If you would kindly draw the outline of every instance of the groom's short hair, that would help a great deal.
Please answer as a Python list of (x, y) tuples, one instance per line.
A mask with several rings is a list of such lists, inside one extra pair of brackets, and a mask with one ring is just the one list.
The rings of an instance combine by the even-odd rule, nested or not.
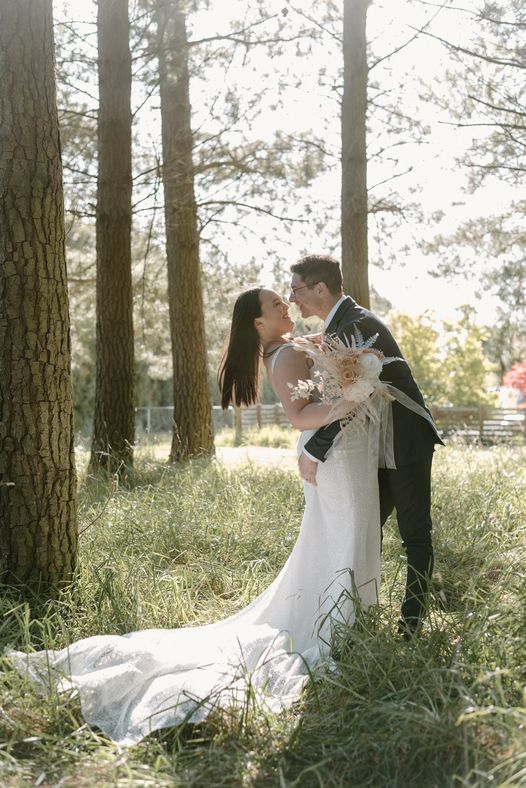
[(340, 265), (338, 260), (328, 255), (315, 254), (311, 254), (302, 257), (290, 267), (291, 272), (299, 275), (306, 284), (311, 285), (321, 282), (325, 283), (329, 291), (334, 295), (342, 292), (342, 277)]

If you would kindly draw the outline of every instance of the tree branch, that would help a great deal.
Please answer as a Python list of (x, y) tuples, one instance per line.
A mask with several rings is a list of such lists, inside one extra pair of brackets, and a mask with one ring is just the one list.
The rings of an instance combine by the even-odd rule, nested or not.
[(465, 162), (464, 166), (471, 168), (475, 168), (491, 170), (508, 170), (513, 172), (517, 172), (526, 173), (526, 166), (522, 167), (515, 167), (510, 165), (500, 164), (494, 164), (494, 165), (479, 163), (475, 163)]
[(526, 119), (526, 111), (521, 111), (510, 108), (498, 106), (472, 95), (468, 94), (467, 98), (475, 102), (483, 105), (491, 109), (502, 112), (505, 112), (516, 115), (522, 118)]
[[(479, 20), (486, 21), (491, 23), (511, 26), (513, 27), (524, 28), (525, 24), (522, 22), (515, 22), (493, 18), (481, 12), (477, 12), (472, 9), (461, 7), (451, 6), (448, 10), (461, 12), (472, 16)], [(438, 3), (426, 2), (426, 0), (418, 0), (419, 4), (433, 7), (437, 7)]]
[(450, 121), (437, 121), (441, 125), (445, 125), (452, 126), (457, 128), (472, 127), (488, 127), (506, 129), (515, 129), (525, 131), (525, 125), (515, 124), (500, 123), (496, 122), (490, 123), (491, 122), (484, 123), (480, 122), (476, 123), (466, 123)]
[(278, 17), (277, 13), (256, 21), (244, 27), (226, 34), (219, 34), (215, 36), (211, 36), (200, 39), (193, 39), (188, 42), (189, 47), (211, 42), (225, 40), (243, 44), (250, 43), (247, 39), (239, 38), (246, 32), (251, 31), (269, 21)]
[(397, 179), (406, 175), (414, 169), (411, 165), (408, 169), (403, 172), (397, 173), (385, 179), (378, 182), (372, 186), (368, 188), (368, 191), (371, 191), (380, 186), (395, 179)]
[(72, 115), (78, 117), (83, 117), (92, 120), (96, 121), (98, 113), (96, 109), (90, 110), (92, 111), (81, 112), (69, 109), (61, 108), (59, 106), (58, 111), (60, 117), (68, 115)]
[(426, 31), (426, 30), (436, 18), (447, 4), (450, 0), (443, 0), (443, 3), (438, 8), (434, 15), (426, 22), (422, 28), (418, 29), (410, 39), (393, 50), (389, 53), (381, 57), (372, 64), (368, 69), (369, 72), (379, 64), (385, 60), (390, 58), (404, 49), (408, 46), (422, 33)]
[[(439, 41), (447, 47), (454, 51), (476, 58), (498, 65), (507, 66), (523, 70), (526, 69), (526, 64), (519, 61), (511, 60), (504, 60), (479, 53), (454, 44), (439, 36), (428, 31), (423, 31), (423, 35), (425, 35)], [(412, 29), (416, 30), (416, 28), (409, 26)]]
[(281, 221), (285, 221), (301, 223), (308, 223), (309, 219), (305, 219), (279, 215), (270, 210), (254, 205), (237, 201), (229, 200), (210, 200), (197, 203), (199, 208), (214, 205), (223, 206), (225, 207), (234, 206), (251, 210), (270, 216)]
[(340, 46), (343, 45), (343, 36), (339, 36), (334, 33), (329, 29), (321, 24), (318, 20), (310, 16), (304, 12), (293, 6), (290, 0), (287, 0), (287, 5), (297, 14), (301, 17), (305, 19), (335, 40)]

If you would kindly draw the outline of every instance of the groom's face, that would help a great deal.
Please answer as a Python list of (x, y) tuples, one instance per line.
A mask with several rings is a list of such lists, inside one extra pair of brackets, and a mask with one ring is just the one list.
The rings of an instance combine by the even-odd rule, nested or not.
[(293, 273), (291, 280), (291, 285), (289, 299), (290, 303), (295, 303), (299, 308), (302, 317), (306, 318), (314, 316), (320, 316), (319, 312), (321, 307), (320, 298), (317, 287), (318, 283), (308, 285), (299, 274)]

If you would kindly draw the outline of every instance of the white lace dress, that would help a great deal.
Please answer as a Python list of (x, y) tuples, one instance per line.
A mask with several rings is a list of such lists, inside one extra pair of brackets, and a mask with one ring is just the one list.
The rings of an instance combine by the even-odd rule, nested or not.
[[(122, 745), (133, 745), (152, 731), (186, 722), (200, 722), (216, 707), (243, 707), (251, 697), (275, 711), (289, 707), (299, 696), (313, 669), (329, 659), (333, 631), (338, 625), (353, 623), (355, 600), (365, 607), (377, 601), (380, 572), (380, 534), (377, 474), (369, 459), (367, 434), (363, 432), (353, 436), (343, 436), (319, 467), (316, 487), (304, 484), (305, 509), (298, 539), (284, 567), (269, 587), (248, 606), (230, 618), (208, 625), (170, 630), (145, 630), (121, 636), (94, 636), (76, 642), (62, 650), (30, 653), (12, 652), (7, 653), (19, 672), (29, 675), (37, 685), (79, 690), (83, 718)], [(308, 430), (299, 436), (298, 454), (313, 432)]]

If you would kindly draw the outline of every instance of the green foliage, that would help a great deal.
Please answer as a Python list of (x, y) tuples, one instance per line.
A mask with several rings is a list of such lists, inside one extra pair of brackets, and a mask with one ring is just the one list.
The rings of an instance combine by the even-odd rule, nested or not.
[(446, 349), (443, 367), (445, 374), (445, 384), (444, 395), (447, 401), (454, 405), (465, 406), (476, 406), (480, 404), (495, 404), (495, 396), (486, 392), (488, 377), (493, 370), (492, 366), (484, 356), (484, 343), (488, 335), (488, 330), (480, 327), (473, 320), (474, 310), (467, 306), (462, 308), (462, 318), (456, 323), (444, 323), (444, 328), (446, 332)]
[(487, 392), (489, 376), (495, 370), (486, 357), (484, 350), (489, 331), (473, 321), (474, 311), (468, 306), (461, 308), (462, 316), (456, 323), (443, 322), (440, 331), (427, 314), (414, 317), (399, 313), (393, 313), (388, 316), (387, 321), (396, 338), (417, 382), (428, 404), (462, 406), (476, 406), (480, 404), (494, 404), (495, 396)]
[[(433, 501), (437, 570), (429, 616), (421, 638), (410, 643), (397, 640), (395, 626), (404, 577), (399, 537), (394, 523), (388, 524), (384, 539), (381, 607), (343, 635), (336, 670), (316, 682), (292, 712), (274, 717), (252, 708), (242, 718), (217, 714), (199, 726), (163, 731), (123, 753), (83, 723), (78, 702), (55, 694), (40, 698), (26, 682), (8, 670), (0, 674), (0, 774), (6, 787), (32, 784), (202, 786), (381, 786), (521, 785), (524, 779), (526, 732), (523, 689), (526, 630), (524, 577), (526, 500), (525, 449), (450, 449), (436, 453)], [(294, 472), (250, 465), (231, 470), (216, 462), (192, 462), (182, 467), (168, 467), (139, 456), (136, 474), (126, 490), (97, 478), (83, 478), (81, 494), (81, 562), (77, 588), (39, 611), (5, 593), (1, 597), (0, 646), (60, 646), (90, 634), (213, 621), (243, 606), (268, 584), (287, 558), (297, 533), (303, 505), (300, 482)]]
[(386, 320), (412, 370), (414, 377), (422, 391), (427, 403), (438, 403), (443, 396), (442, 367), (439, 356), (439, 333), (434, 327), (431, 318), (425, 314), (415, 317), (396, 312), (389, 314)]
[(461, 275), (467, 277), (478, 275), (482, 292), (492, 292), (498, 299), (497, 313), (489, 335), (484, 343), (489, 360), (498, 364), (500, 378), (516, 362), (523, 358), (526, 351), (526, 267), (523, 251), (526, 241), (524, 229), (524, 214), (526, 210), (526, 202), (514, 206), (504, 215), (471, 219), (466, 221), (451, 235), (437, 235), (432, 242), (425, 245), (426, 251), (440, 254), (440, 263), (436, 272), (437, 276), (453, 277)]

